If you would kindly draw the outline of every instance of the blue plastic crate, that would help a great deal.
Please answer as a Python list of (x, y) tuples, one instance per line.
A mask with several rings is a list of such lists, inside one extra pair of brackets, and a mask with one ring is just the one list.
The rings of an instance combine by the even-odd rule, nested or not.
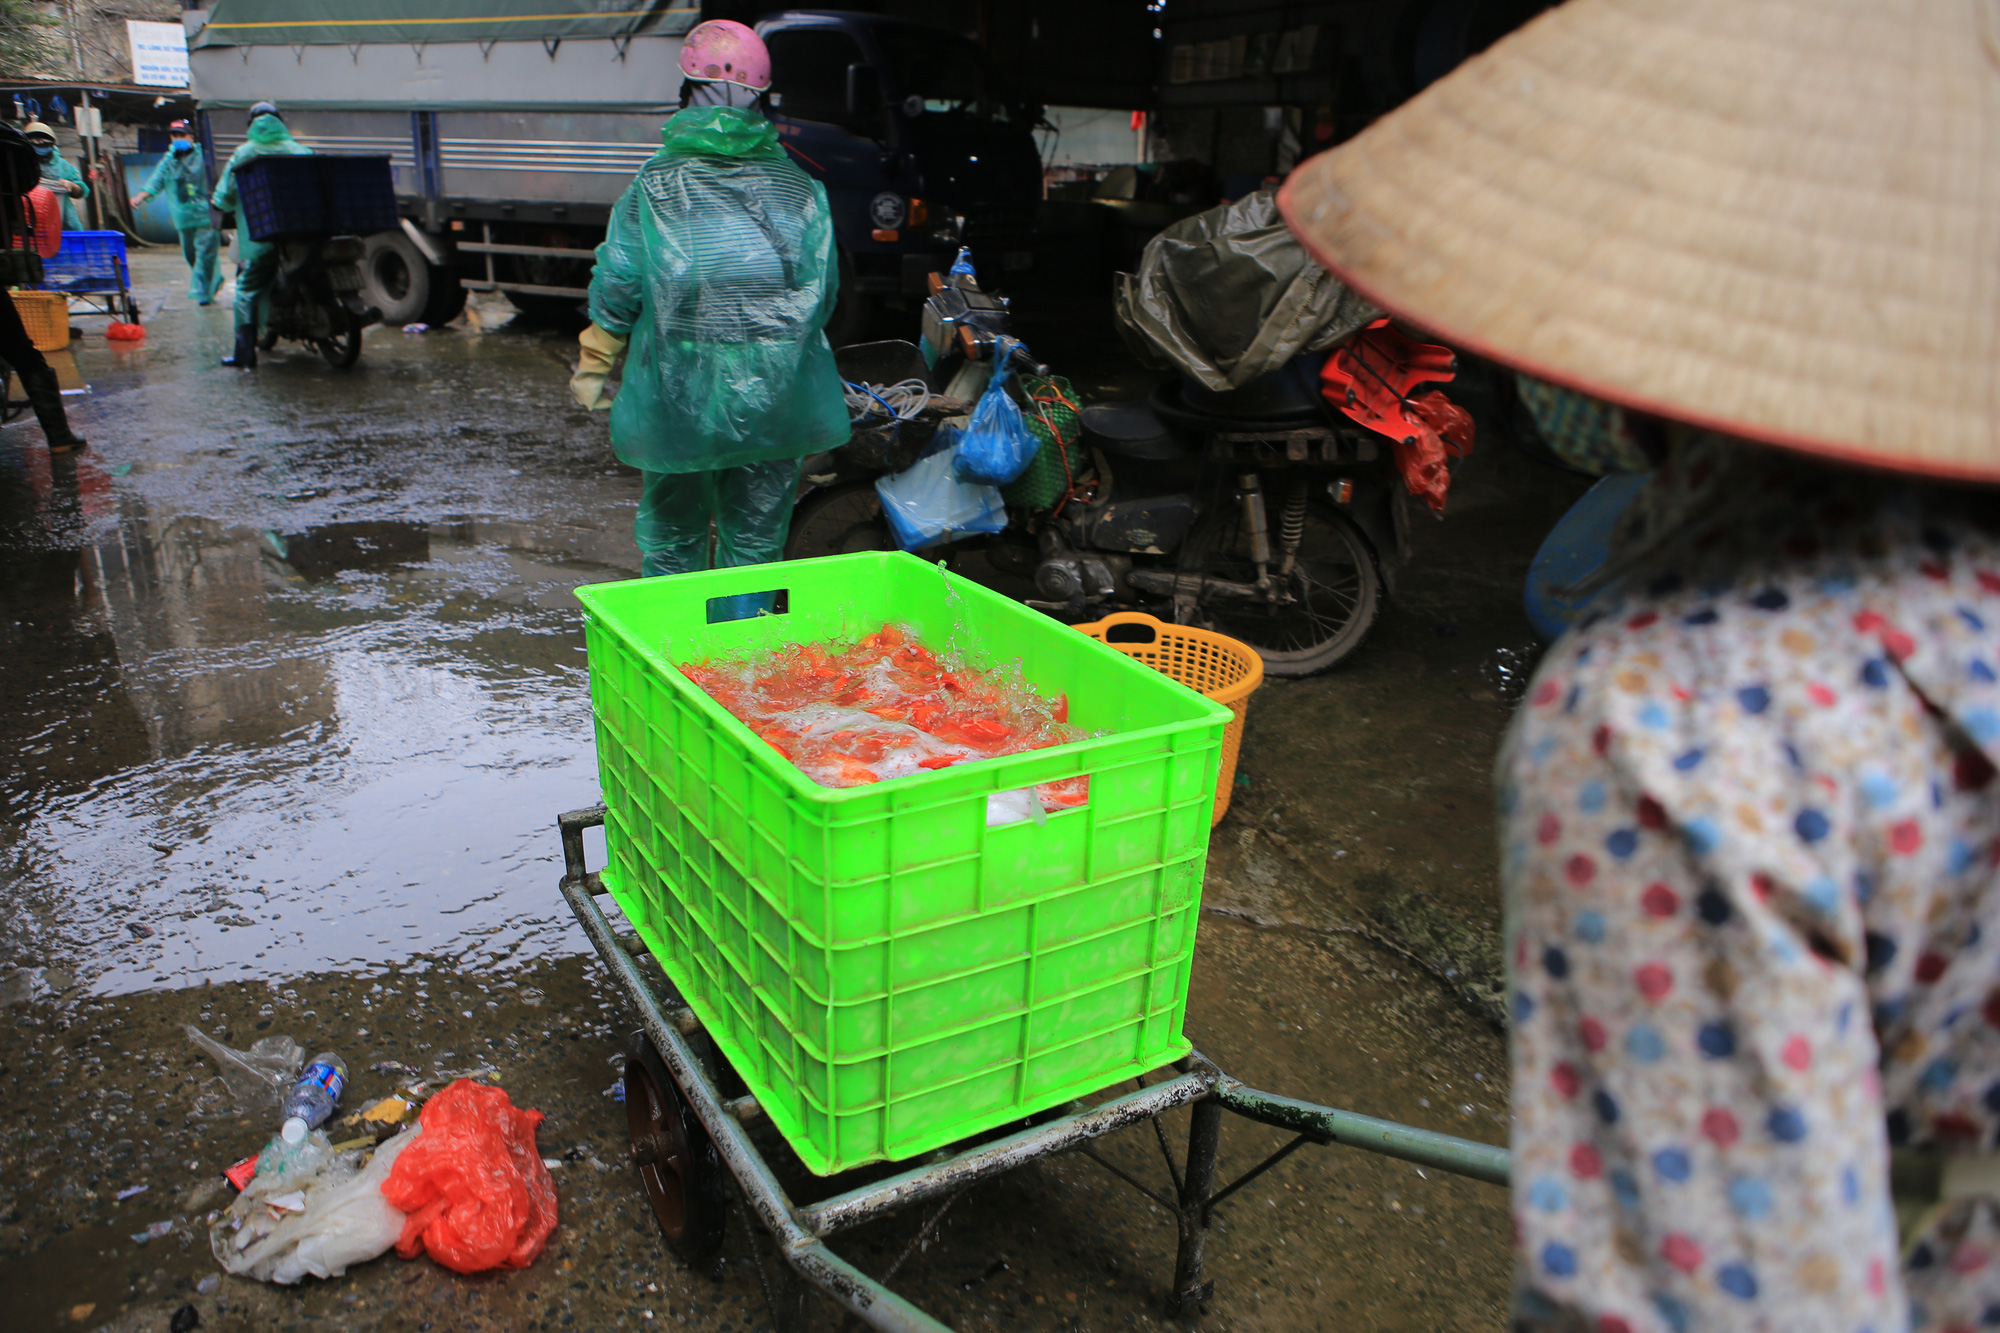
[(241, 213), (239, 221), (252, 239), (260, 242), (334, 234), (364, 235), (396, 228), (399, 223), (389, 156), (310, 155), (260, 157), (240, 166), (236, 175)]
[(319, 157), (329, 214), (338, 233), (364, 235), (399, 228), (400, 223), (391, 162), (388, 156), (328, 155)]
[(64, 231), (57, 255), (44, 261), (43, 289), (67, 292), (123, 292), (130, 286), (125, 237), (118, 231)]

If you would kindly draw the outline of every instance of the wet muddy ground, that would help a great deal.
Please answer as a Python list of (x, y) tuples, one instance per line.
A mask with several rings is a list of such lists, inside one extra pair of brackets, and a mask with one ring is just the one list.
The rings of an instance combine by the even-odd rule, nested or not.
[[(281, 348), (254, 377), (222, 370), (227, 311), (190, 307), (178, 257), (149, 251), (135, 261), (150, 337), (120, 350), (91, 321), (63, 372), (92, 391), (70, 400), (89, 452), (52, 462), (31, 420), (0, 436), (0, 992), (0, 1294), (18, 1328), (165, 1329), (189, 1305), (203, 1328), (769, 1328), (741, 1219), (714, 1273), (690, 1274), (667, 1258), (624, 1155), (624, 1108), (610, 1097), (629, 1027), (559, 897), (554, 814), (597, 799), (576, 585), (635, 574), (629, 530), (638, 485), (565, 392), (570, 334), (513, 320), (503, 301), (423, 336), (373, 329), (354, 372)], [(1233, 811), (1215, 833), (1187, 1028), (1196, 1045), (1251, 1084), (1495, 1142), (1505, 1139), (1505, 1049), (1492, 1013), (1498, 915), (1486, 774), (1532, 645), (1518, 602), (1529, 555), (1580, 486), (1487, 439), (1462, 471), (1448, 521), (1416, 520), (1417, 557), (1366, 646), (1329, 677), (1268, 685), (1252, 706)], [(355, 1071), (350, 1103), (392, 1090), (394, 1061), (430, 1078), (484, 1071), (547, 1118), (539, 1142), (556, 1169), (563, 1221), (545, 1257), (525, 1271), (469, 1278), (392, 1257), (292, 1290), (216, 1276), (203, 1218), (228, 1200), (217, 1173), (269, 1137), (269, 1116), (231, 1114), (180, 1027), (189, 1022), (240, 1046), (275, 1032), (341, 1051)], [(1508, 1271), (1503, 1192), (1338, 1148), (1299, 1153), (1226, 1205), (1210, 1248), (1214, 1328), (1499, 1329)], [(897, 1288), (955, 1327), (1098, 1329), (1159, 1324), (1174, 1249), (1172, 1220), (1089, 1160), (1070, 1155), (972, 1189), (898, 1271)], [(1096, 307), (1043, 299), (1044, 338), (1023, 296), (1024, 330), (1088, 392), (1137, 381)], [(837, 1242), (867, 1272), (893, 1264), (921, 1223), (908, 1214)], [(1108, 1159), (1158, 1188), (1167, 1178), (1154, 1137), (1141, 1128), (1109, 1141)], [(1282, 1141), (1274, 1130), (1227, 1123), (1221, 1172), (1232, 1177)]]

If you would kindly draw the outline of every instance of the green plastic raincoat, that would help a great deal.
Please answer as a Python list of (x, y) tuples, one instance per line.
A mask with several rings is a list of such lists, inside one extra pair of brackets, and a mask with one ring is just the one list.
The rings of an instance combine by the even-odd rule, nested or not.
[(153, 197), (165, 198), (170, 202), (172, 218), (177, 229), (186, 230), (211, 225), (203, 150), (196, 145), (184, 152), (168, 152), (155, 167), (142, 188), (142, 192)]
[[(249, 125), (246, 141), (234, 151), (214, 192), (211, 203), (224, 213), (236, 213), (239, 203), (235, 176), (238, 166), (257, 157), (269, 155), (306, 155), (313, 151), (293, 139), (282, 120), (273, 114), (258, 115)], [(247, 228), (237, 227), (237, 282), (233, 317), (238, 328), (259, 325), (262, 299), (276, 273), (278, 258), (277, 243), (251, 240)]]
[(663, 147), (642, 169), (613, 210), (590, 283), (589, 312), (596, 325), (630, 341), (609, 424), (614, 450), (626, 464), (653, 473), (693, 473), (802, 457), (837, 446), (850, 435), (842, 387), (824, 331), (836, 298), (837, 270), (830, 212), (824, 189), (787, 158), (774, 126), (756, 110), (701, 106), (676, 113), (663, 129)]
[(211, 302), (221, 283), (218, 265), (218, 239), (212, 224), (202, 149), (198, 145), (183, 152), (168, 152), (156, 166), (142, 188), (143, 194), (168, 199), (184, 255), (191, 268), (190, 297), (205, 305)]

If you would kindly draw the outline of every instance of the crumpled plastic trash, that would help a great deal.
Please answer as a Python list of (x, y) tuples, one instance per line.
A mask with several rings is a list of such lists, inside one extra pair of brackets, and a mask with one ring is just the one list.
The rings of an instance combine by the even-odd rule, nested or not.
[(183, 1024), (185, 1034), (217, 1065), (221, 1075), (204, 1086), (196, 1105), (198, 1113), (210, 1115), (240, 1114), (264, 1110), (279, 1101), (294, 1079), (303, 1060), (305, 1049), (288, 1034), (258, 1039), (247, 1051), (230, 1048), (189, 1024)]
[(407, 1260), (426, 1250), (435, 1261), (461, 1274), (471, 1274), (499, 1267), (525, 1268), (541, 1253), (558, 1220), (554, 1186), (535, 1144), (535, 1130), (544, 1118), (540, 1111), (516, 1109), (503, 1089), (460, 1079), (429, 1100), (421, 1113), (422, 1138), (400, 1158), (381, 1189), (385, 1199), (408, 1214), (396, 1252)]
[(146, 335), (143, 326), (135, 323), (113, 321), (107, 325), (105, 337), (113, 341), (142, 341)]
[(383, 1185), (401, 1157), (419, 1138), (414, 1128), (390, 1140), (370, 1156), (364, 1151), (333, 1153), (317, 1131), (307, 1140), (317, 1148), (297, 1170), (259, 1174), (210, 1229), (211, 1248), (218, 1262), (232, 1274), (280, 1284), (295, 1284), (308, 1275), (323, 1278), (342, 1275), (349, 1266), (378, 1257), (398, 1241), (406, 1226), (406, 1216), (384, 1198)]

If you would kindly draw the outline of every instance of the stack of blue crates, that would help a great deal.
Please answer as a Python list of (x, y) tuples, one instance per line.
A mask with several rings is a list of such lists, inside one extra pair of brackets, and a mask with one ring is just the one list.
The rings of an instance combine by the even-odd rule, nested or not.
[(125, 238), (119, 231), (64, 231), (57, 255), (44, 261), (43, 289), (68, 293), (125, 292), (130, 285)]

